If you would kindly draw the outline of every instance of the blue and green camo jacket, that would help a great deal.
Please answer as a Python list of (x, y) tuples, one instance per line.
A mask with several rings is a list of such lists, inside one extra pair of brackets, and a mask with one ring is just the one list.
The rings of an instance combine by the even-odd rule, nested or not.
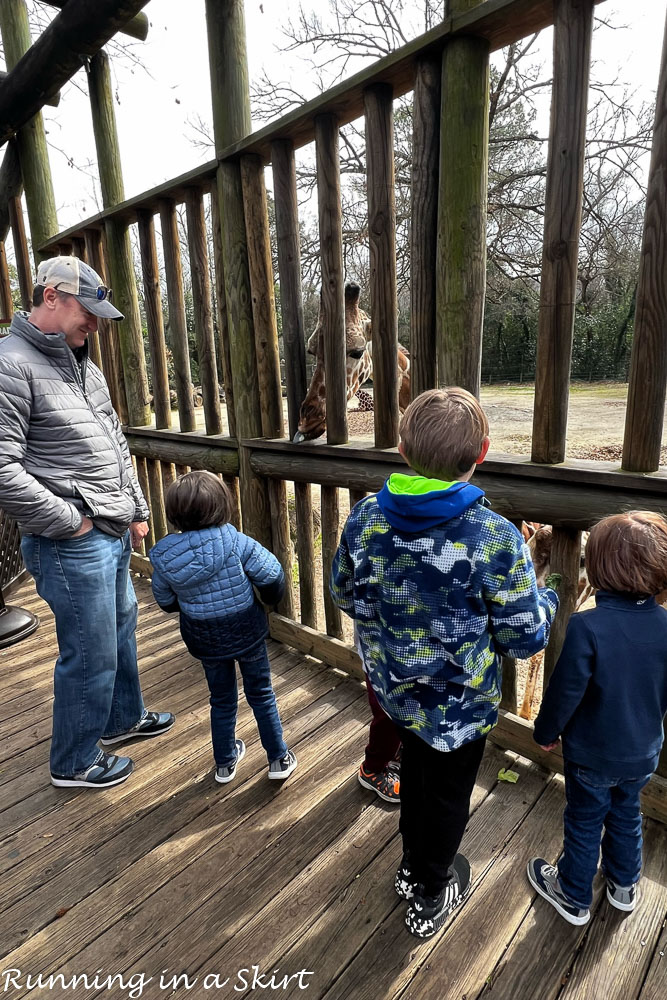
[(450, 483), (394, 473), (380, 492), (361, 500), (349, 514), (333, 564), (330, 587), (335, 603), (355, 620), (358, 643), (367, 676), (384, 711), (399, 725), (410, 729), (435, 748), (446, 752), (485, 735), (496, 724), (501, 693), (501, 656), (528, 657), (545, 647), (559, 599), (554, 591), (537, 588), (533, 564), (519, 531), (509, 522), (483, 504), (483, 491), (463, 481)]

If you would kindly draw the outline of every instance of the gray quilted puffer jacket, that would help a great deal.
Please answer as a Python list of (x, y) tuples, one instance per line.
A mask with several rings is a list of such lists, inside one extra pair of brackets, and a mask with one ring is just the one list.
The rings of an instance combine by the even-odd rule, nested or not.
[(15, 313), (8, 336), (0, 341), (0, 507), (18, 522), (21, 531), (57, 539), (70, 537), (79, 529), (84, 512), (104, 532), (120, 538), (132, 522), (147, 520), (149, 511), (133, 471), (130, 454), (101, 372), (87, 357), (87, 347), (80, 367), (61, 333), (46, 335), (29, 322), (27, 313)]

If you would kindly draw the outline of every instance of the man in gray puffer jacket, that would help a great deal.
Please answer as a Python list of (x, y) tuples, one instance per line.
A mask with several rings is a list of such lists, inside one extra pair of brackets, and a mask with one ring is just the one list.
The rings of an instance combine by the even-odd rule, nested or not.
[(99, 749), (139, 736), (155, 736), (167, 731), (175, 722), (172, 714), (145, 711), (137, 667), (136, 639), (137, 603), (129, 573), (130, 551), (146, 535), (149, 511), (133, 471), (130, 454), (101, 372), (88, 358), (88, 335), (97, 328), (97, 317), (122, 320), (98, 274), (76, 257), (57, 257), (40, 264), (31, 313), (16, 313), (8, 337), (0, 341), (0, 507), (17, 521), (22, 533), (22, 555), (41, 595), (54, 612), (59, 648), (54, 677), (53, 731), (50, 760), (51, 782), (58, 787), (107, 787), (124, 781), (133, 770), (132, 760)]

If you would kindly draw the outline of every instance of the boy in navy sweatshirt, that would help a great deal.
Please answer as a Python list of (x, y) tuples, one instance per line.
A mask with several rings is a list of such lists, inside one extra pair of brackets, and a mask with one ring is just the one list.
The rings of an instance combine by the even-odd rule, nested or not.
[(585, 924), (590, 918), (593, 879), (597, 871), (600, 848), (609, 904), (626, 912), (636, 906), (642, 851), (640, 792), (656, 768), (663, 740), (663, 718), (667, 710), (667, 611), (657, 604), (654, 596), (667, 587), (667, 521), (657, 513), (634, 511), (605, 518), (592, 528), (585, 552), (588, 578), (597, 589), (596, 608), (571, 616), (564, 645), (547, 689), (534, 728), (534, 739), (546, 750), (553, 750), (562, 738), (565, 778), (564, 849), (556, 867), (537, 857), (528, 863), (528, 878), (535, 889), (571, 924)]
[(398, 895), (410, 901), (406, 916), (407, 928), (418, 937), (429, 937), (442, 927), (448, 914), (464, 899), (470, 887), (470, 865), (458, 851), (469, 815), (470, 799), (488, 733), (497, 721), (501, 690), (501, 655), (526, 657), (545, 647), (558, 598), (551, 590), (538, 591), (531, 559), (517, 528), (485, 505), (483, 491), (467, 482), (488, 451), (488, 420), (476, 398), (461, 388), (453, 387), (423, 393), (408, 406), (401, 423), (399, 451), (418, 475), (393, 474), (380, 492), (357, 503), (347, 520), (332, 568), (331, 593), (339, 607), (354, 618), (365, 671), (380, 706), (400, 729), (402, 741), (400, 828), (404, 854), (394, 882)]

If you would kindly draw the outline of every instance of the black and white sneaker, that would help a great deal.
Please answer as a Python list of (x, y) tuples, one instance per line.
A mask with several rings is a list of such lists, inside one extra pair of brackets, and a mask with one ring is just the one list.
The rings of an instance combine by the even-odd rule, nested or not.
[(408, 854), (404, 852), (401, 862), (395, 876), (394, 883), (394, 887), (397, 894), (402, 899), (409, 900), (413, 898), (417, 885), (413, 875), (412, 868)]
[(584, 925), (590, 920), (590, 912), (588, 908), (580, 908), (569, 900), (561, 890), (558, 878), (558, 868), (549, 864), (543, 858), (532, 858), (527, 865), (527, 876), (534, 889), (546, 900), (552, 905), (565, 920), (574, 925)]
[(268, 777), (272, 780), (285, 780), (295, 769), (297, 765), (297, 759), (293, 751), (288, 750), (283, 757), (273, 761), (269, 765)]
[(161, 735), (171, 729), (176, 719), (172, 713), (147, 711), (139, 722), (129, 730), (114, 736), (100, 738), (99, 743), (103, 746), (110, 746), (121, 742), (140, 737), (152, 737)]
[(50, 778), (53, 785), (57, 787), (76, 787), (107, 788), (123, 782), (129, 777), (133, 770), (133, 762), (130, 758), (118, 756), (101, 751), (95, 762), (82, 772), (69, 776), (51, 773)]
[(463, 855), (457, 853), (449, 871), (449, 881), (437, 895), (424, 895), (424, 886), (417, 886), (405, 917), (406, 926), (413, 935), (425, 939), (431, 937), (440, 930), (453, 910), (464, 901), (470, 890), (471, 878), (470, 864)]
[(627, 887), (620, 886), (607, 876), (607, 899), (611, 905), (620, 910), (627, 912), (633, 911), (638, 901), (638, 892), (637, 885), (633, 884)]
[(216, 782), (224, 784), (230, 782), (235, 776), (237, 765), (244, 758), (246, 751), (246, 747), (244, 742), (240, 739), (236, 739), (235, 744), (236, 759), (230, 765), (222, 767), (218, 767), (216, 773), (215, 778)]

